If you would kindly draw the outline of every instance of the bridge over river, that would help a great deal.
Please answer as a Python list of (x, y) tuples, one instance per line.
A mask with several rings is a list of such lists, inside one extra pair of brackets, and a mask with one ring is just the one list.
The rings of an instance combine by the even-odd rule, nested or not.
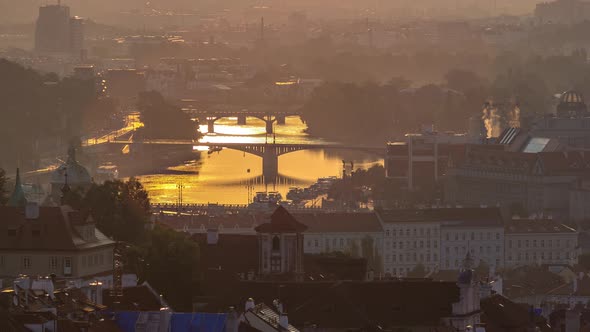
[(176, 146), (182, 145), (192, 146), (195, 151), (200, 147), (208, 148), (210, 152), (213, 151), (219, 151), (223, 149), (231, 149), (240, 151), (258, 156), (263, 159), (263, 175), (268, 178), (275, 178), (278, 174), (278, 157), (282, 155), (297, 151), (313, 149), (328, 149), (351, 150), (373, 154), (384, 157), (386, 152), (385, 147), (363, 146), (358, 146), (339, 144), (302, 144), (280, 143), (239, 143), (235, 142), (227, 143), (207, 143), (190, 140), (172, 140), (149, 139), (140, 141), (124, 140), (112, 140), (103, 144), (130, 146), (131, 148), (145, 145)]

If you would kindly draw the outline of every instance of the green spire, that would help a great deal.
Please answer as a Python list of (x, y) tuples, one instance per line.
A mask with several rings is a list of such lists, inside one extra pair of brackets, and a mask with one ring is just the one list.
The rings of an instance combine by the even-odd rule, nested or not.
[(20, 178), (20, 171), (17, 167), (17, 171), (14, 191), (8, 201), (7, 206), (18, 207), (23, 207), (25, 206), (27, 202)]

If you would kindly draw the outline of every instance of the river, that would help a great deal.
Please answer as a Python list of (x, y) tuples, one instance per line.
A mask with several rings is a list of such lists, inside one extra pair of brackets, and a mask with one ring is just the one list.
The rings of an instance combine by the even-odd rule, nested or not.
[[(342, 176), (342, 160), (353, 161), (355, 168), (366, 168), (383, 162), (378, 157), (363, 153), (340, 150), (305, 150), (289, 153), (279, 157), (279, 180), (264, 180), (262, 176), (262, 158), (235, 150), (225, 149), (224, 150), (210, 153), (202, 151), (200, 160), (189, 161), (170, 168), (171, 172), (137, 176), (149, 193), (153, 203), (177, 203), (182, 190), (183, 203), (247, 204), (255, 193), (261, 191), (278, 191), (285, 197), (290, 187), (305, 187), (311, 185), (320, 177)], [(265, 134), (265, 122), (249, 117), (246, 125), (237, 125), (236, 118), (223, 118), (215, 122), (215, 134), (206, 134), (200, 141), (215, 143), (225, 142), (246, 143), (262, 143), (266, 142), (315, 144), (332, 143), (322, 139), (311, 137), (305, 132), (307, 126), (297, 117), (287, 117), (285, 125), (275, 125), (275, 136), (267, 138)], [(206, 133), (207, 125), (200, 126), (201, 132)]]

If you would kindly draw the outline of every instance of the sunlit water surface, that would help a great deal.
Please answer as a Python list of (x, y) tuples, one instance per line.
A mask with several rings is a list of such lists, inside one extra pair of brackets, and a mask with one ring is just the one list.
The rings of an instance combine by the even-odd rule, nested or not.
[[(338, 176), (342, 175), (342, 160), (353, 161), (355, 168), (366, 168), (382, 162), (378, 157), (358, 152), (335, 150), (305, 150), (289, 153), (279, 157), (279, 178), (274, 180), (262, 179), (262, 159), (254, 155), (234, 150), (226, 149), (214, 153), (201, 152), (201, 159), (171, 167), (172, 174), (151, 174), (138, 177), (150, 194), (153, 203), (178, 203), (181, 186), (183, 203), (247, 204), (255, 193), (261, 191), (278, 191), (285, 197), (290, 187), (305, 187), (314, 183), (319, 177)], [(247, 125), (237, 125), (236, 118), (224, 118), (215, 122), (215, 134), (206, 134), (201, 141), (216, 143), (262, 143), (266, 142), (308, 144), (334, 143), (312, 137), (305, 133), (306, 125), (297, 117), (288, 117), (285, 125), (275, 125), (275, 135), (266, 138), (264, 121), (248, 117)], [(200, 126), (201, 132), (207, 133), (207, 124)]]

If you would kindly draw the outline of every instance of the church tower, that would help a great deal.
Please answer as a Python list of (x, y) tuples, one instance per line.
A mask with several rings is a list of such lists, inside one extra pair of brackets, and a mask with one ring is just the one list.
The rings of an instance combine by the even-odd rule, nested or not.
[(259, 275), (269, 278), (287, 278), (291, 277), (298, 281), (302, 281), (304, 276), (303, 259), (303, 232), (307, 230), (307, 226), (299, 222), (283, 207), (279, 206), (271, 216), (270, 223), (266, 223), (261, 225), (256, 228), (258, 238), (259, 250)]

